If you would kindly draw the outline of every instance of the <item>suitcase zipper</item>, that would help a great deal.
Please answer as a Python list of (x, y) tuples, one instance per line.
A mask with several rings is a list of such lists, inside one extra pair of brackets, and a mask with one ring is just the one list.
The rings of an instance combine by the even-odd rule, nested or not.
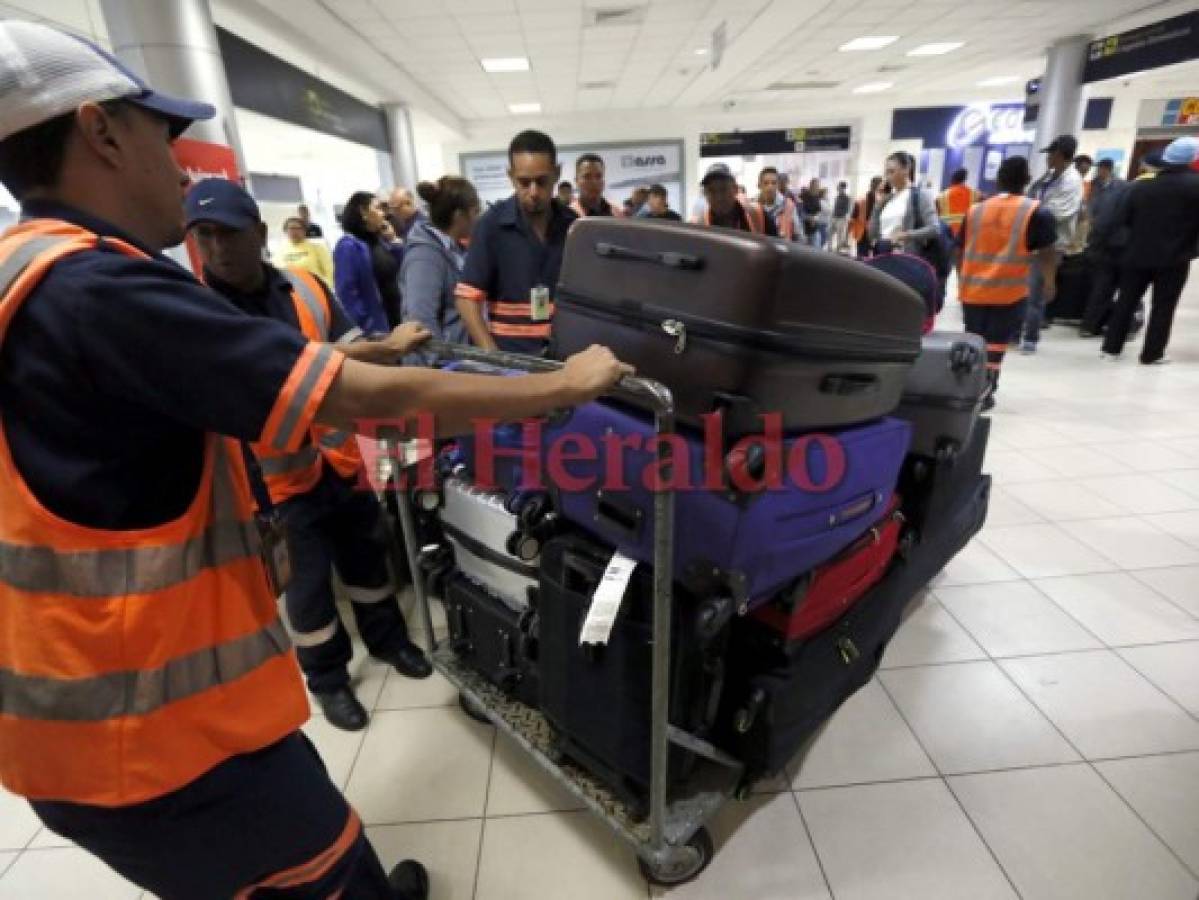
[[(822, 329), (811, 327), (795, 329), (794, 336), (728, 324), (723, 324), (684, 315), (677, 311), (645, 305), (614, 306), (567, 291), (560, 291), (556, 302), (563, 307), (577, 306), (596, 316), (624, 324), (633, 324), (651, 333), (662, 332), (677, 339), (674, 353), (682, 353), (689, 338), (790, 355), (798, 353), (808, 357), (885, 362), (912, 362), (920, 353), (919, 341), (902, 341), (863, 335), (839, 338)], [(869, 348), (862, 345), (871, 341), (875, 345)]]

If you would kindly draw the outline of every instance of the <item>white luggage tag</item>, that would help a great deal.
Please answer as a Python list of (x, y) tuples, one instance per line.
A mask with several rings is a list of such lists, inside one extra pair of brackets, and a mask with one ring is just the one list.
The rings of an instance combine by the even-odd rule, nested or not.
[(581, 631), (579, 645), (590, 644), (606, 645), (608, 641), (630, 579), (638, 562), (626, 556), (618, 550), (614, 553), (592, 598), (589, 610)]

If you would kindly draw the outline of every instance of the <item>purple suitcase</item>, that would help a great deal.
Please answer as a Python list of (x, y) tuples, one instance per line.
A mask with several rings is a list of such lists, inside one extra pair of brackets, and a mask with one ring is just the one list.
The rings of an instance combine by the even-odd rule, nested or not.
[[(885, 512), (910, 442), (910, 425), (898, 419), (885, 418), (868, 424), (817, 435), (789, 436), (782, 441), (782, 459), (794, 456), (802, 463), (798, 477), (785, 477), (779, 489), (739, 490), (729, 482), (721, 489), (676, 490), (674, 574), (686, 587), (699, 593), (726, 592), (745, 608), (754, 608), (801, 574), (832, 557), (865, 532)], [(655, 471), (653, 446), (646, 451), (644, 439), (655, 433), (649, 417), (598, 401), (578, 408), (567, 419), (549, 423), (541, 436), (546, 478), (563, 516), (640, 561), (653, 563), (653, 494), (646, 484), (645, 471)], [(718, 433), (708, 440), (710, 467), (705, 471), (705, 440), (690, 431), (685, 435), (691, 483), (703, 483), (706, 471), (716, 468), (718, 480), (731, 466), (745, 468), (747, 457), (736, 448), (723, 455)], [(639, 450), (628, 447), (609, 465), (616, 438), (631, 444), (640, 436)], [(567, 434), (573, 439), (559, 444), (561, 458), (555, 470), (551, 448)], [(623, 476), (614, 484), (606, 473), (617, 471)], [(749, 453), (748, 469), (754, 469), (754, 453)], [(578, 482), (565, 484), (560, 474)], [(578, 481), (591, 481), (581, 490)]]

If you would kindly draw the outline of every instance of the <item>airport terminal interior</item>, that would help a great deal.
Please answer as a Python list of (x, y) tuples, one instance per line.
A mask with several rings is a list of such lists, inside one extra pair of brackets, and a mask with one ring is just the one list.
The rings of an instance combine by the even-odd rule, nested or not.
[[(187, 241), (162, 253), (232, 298), (218, 242), (257, 232), (292, 319), (334, 347), (430, 330), (442, 350), (404, 344), (387, 362), (486, 370), (486, 349), (563, 359), (595, 342), (673, 391), (683, 449), (701, 446), (695, 411), (715, 410), (716, 487), (674, 493), (672, 526), (652, 490), (619, 492), (490, 483), (479, 443), (349, 437), (350, 469), (308, 411), (307, 455), (242, 443), (251, 479), (288, 508), (340, 477), (365, 519), (327, 529), (318, 574), (293, 536), (291, 591), (278, 601), (312, 694), (302, 727), (387, 871), (410, 859), (426, 867), (431, 900), (1195, 900), (1199, 895), (1199, 282), (1186, 276), (1199, 247), (1199, 6), (1192, 0), (45, 0), (0, 0), (0, 21), (34, 22), (86, 40), (159, 91), (215, 106), (174, 143), (175, 160), (190, 178)], [(21, 590), (4, 557), (0, 577), (0, 765), (0, 900), (133, 900), (173, 894), (77, 845), (30, 806), (13, 760), (31, 754), (21, 716), (56, 718), (19, 692), (56, 674), (22, 670)], [(738, 476), (762, 471), (741, 412), (781, 408), (783, 447), (803, 446), (800, 486), (741, 488)], [(548, 413), (548, 428), (654, 436), (654, 407), (607, 398)], [(384, 897), (339, 883), (306, 893), (304, 878), (332, 867), (336, 848), (263, 867), (261, 879), (288, 869), (294, 886), (236, 896)], [(298, 572), (337, 595), (332, 625), (301, 606)], [(0, 151), (19, 87), (0, 60)], [(397, 602), (411, 639), (380, 650), (386, 609)], [(430, 457), (431, 485), (399, 491), (400, 464)], [(0, 230), (24, 227), (20, 203), (0, 185)], [(245, 856), (268, 841), (230, 820), (228, 836)], [(384, 588), (353, 579), (374, 546)], [(547, 361), (492, 356), (492, 365), (543, 368)], [(417, 290), (432, 290), (433, 320), (417, 315)], [(0, 296), (10, 289), (0, 238)], [(351, 662), (326, 658), (347, 639)], [(811, 531), (783, 544), (803, 516)]]

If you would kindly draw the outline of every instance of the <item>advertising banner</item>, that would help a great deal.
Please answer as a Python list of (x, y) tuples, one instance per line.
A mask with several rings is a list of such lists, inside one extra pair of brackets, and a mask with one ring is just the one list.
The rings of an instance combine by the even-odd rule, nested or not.
[[(683, 145), (681, 140), (653, 140), (655, 141), (585, 145), (560, 146), (558, 154), (562, 169), (561, 179), (573, 183), (576, 159), (584, 153), (593, 153), (604, 159), (607, 199), (615, 205), (621, 204), (635, 187), (662, 184), (668, 191), (671, 208), (683, 213), (682, 170)], [(512, 195), (513, 190), (507, 174), (508, 162), (505, 150), (493, 152), (461, 154), (460, 161), (463, 176), (474, 184), (486, 206)]]

